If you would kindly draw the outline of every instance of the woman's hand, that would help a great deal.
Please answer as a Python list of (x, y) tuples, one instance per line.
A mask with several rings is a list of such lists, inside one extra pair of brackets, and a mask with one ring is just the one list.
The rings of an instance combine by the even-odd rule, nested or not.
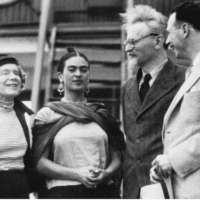
[(101, 184), (102, 183), (107, 181), (112, 178), (114, 174), (118, 171), (121, 166), (122, 161), (121, 160), (121, 152), (115, 151), (114, 149), (110, 148), (111, 160), (109, 166), (105, 169), (95, 168), (94, 172), (93, 170), (92, 173), (93, 175), (91, 181), (97, 185)]
[(96, 179), (97, 175), (99, 178), (100, 170), (97, 171), (97, 170), (98, 169), (93, 166), (86, 166), (88, 167), (84, 167), (76, 169), (77, 176), (77, 180), (83, 184), (88, 188), (94, 188), (96, 187), (98, 183), (97, 184)]
[(94, 171), (92, 171), (92, 180), (95, 185), (98, 185), (108, 180), (109, 176), (109, 173), (105, 170), (101, 169), (97, 169)]

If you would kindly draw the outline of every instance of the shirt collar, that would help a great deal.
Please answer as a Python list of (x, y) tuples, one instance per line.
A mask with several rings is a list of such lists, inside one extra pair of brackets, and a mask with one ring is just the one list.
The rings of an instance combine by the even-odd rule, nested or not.
[(192, 71), (196, 69), (197, 68), (199, 68), (199, 65), (198, 65), (200, 62), (200, 52), (199, 52), (194, 60), (192, 64), (192, 66), (190, 66)]
[[(159, 66), (153, 69), (150, 73), (150, 74), (152, 78), (152, 79), (156, 78), (159, 73), (163, 68), (165, 64), (168, 60), (167, 57)], [(144, 77), (147, 73), (143, 71), (143, 68), (142, 70), (142, 76)]]

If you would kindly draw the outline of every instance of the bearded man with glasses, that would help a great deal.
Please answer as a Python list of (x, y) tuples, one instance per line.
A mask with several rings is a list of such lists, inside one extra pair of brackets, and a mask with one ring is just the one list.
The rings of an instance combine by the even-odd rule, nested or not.
[(126, 145), (127, 145), (123, 167), (123, 198), (128, 198), (135, 199), (139, 198), (140, 191), (140, 187), (150, 184), (149, 171), (151, 167), (151, 163), (158, 154), (162, 153), (163, 149), (161, 133), (164, 115), (177, 91), (183, 83), (186, 69), (185, 67), (177, 66), (168, 59), (165, 47), (165, 40), (167, 21), (166, 17), (149, 6), (145, 5), (138, 5), (121, 14), (127, 35), (126, 41), (124, 43), (124, 48), (129, 57), (131, 63), (135, 68), (133, 76), (128, 80), (122, 88), (122, 101), (124, 128), (126, 136)]

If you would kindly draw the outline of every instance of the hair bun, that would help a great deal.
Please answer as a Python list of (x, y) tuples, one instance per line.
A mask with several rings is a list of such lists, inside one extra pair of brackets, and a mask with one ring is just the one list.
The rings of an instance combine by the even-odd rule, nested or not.
[(74, 48), (70, 47), (67, 48), (68, 53), (76, 52)]

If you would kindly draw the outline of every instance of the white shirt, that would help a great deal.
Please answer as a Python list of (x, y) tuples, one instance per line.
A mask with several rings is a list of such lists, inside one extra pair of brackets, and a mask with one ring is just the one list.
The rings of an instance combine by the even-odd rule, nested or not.
[[(159, 66), (155, 68), (150, 72), (151, 78), (149, 82), (149, 83), (150, 88), (153, 84), (158, 75), (163, 68), (166, 63), (168, 60), (169, 59), (167, 59), (163, 61)], [(141, 87), (141, 86), (144, 81), (144, 78), (147, 73), (143, 71), (143, 68), (142, 70), (142, 78), (140, 79), (139, 86), (139, 91)]]
[(199, 70), (200, 65), (199, 67), (200, 59), (200, 52), (199, 52), (194, 60), (192, 64), (192, 68), (191, 69), (192, 71), (196, 70), (197, 67)]
[[(193, 73), (199, 73), (200, 69), (200, 52), (199, 52), (191, 65), (187, 70), (186, 73), (186, 80), (187, 82), (187, 78)], [(200, 89), (200, 84), (198, 83), (194, 85), (190, 90), (190, 92), (192, 92), (199, 91)]]
[(200, 52), (199, 52), (196, 57), (192, 63), (188, 68), (186, 71), (185, 78), (185, 80), (189, 77), (191, 73), (197, 71), (195, 70), (199, 70), (200, 58)]

